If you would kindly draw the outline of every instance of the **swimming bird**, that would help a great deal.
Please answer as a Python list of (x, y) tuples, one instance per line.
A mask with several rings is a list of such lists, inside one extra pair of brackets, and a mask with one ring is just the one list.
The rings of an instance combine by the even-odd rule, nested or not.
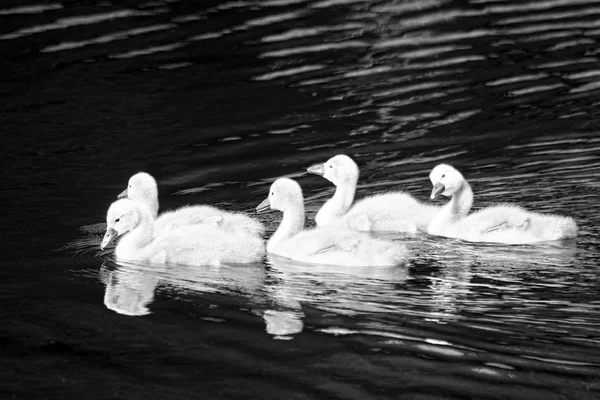
[(233, 235), (217, 227), (206, 224), (199, 224), (186, 226), (165, 231), (155, 236), (153, 218), (148, 208), (130, 199), (119, 199), (111, 204), (107, 212), (107, 229), (101, 245), (102, 250), (116, 237), (122, 236), (115, 249), (115, 254), (118, 259), (134, 261), (149, 261), (155, 263), (170, 263), (194, 265), (218, 265), (226, 263), (252, 263), (261, 261), (265, 253), (264, 241), (259, 237), (246, 233), (240, 233)]
[(283, 211), (283, 217), (279, 226), (267, 243), (267, 252), (303, 262), (323, 264), (353, 266), (385, 266), (398, 265), (406, 262), (407, 250), (403, 245), (397, 242), (372, 238), (368, 234), (338, 227), (320, 227), (304, 230), (305, 219), (304, 204), (302, 190), (298, 183), (288, 178), (279, 178), (271, 185), (269, 196), (257, 208), (258, 213), (269, 209)]
[(126, 197), (147, 206), (155, 220), (154, 230), (157, 234), (166, 230), (194, 224), (209, 224), (214, 225), (232, 233), (245, 232), (262, 237), (265, 230), (264, 226), (258, 220), (239, 212), (229, 212), (210, 205), (190, 205), (164, 212), (158, 217), (159, 204), (157, 182), (149, 173), (141, 172), (134, 175), (129, 179), (128, 187), (117, 197), (121, 198)]
[(513, 204), (501, 204), (487, 207), (467, 215), (464, 212), (470, 210), (473, 203), (473, 192), (470, 186), (461, 173), (453, 167), (447, 164), (438, 164), (431, 172), (429, 177), (433, 185), (431, 200), (441, 195), (451, 197), (451, 199), (432, 220), (426, 231), (431, 234), (456, 238), (476, 242), (493, 242), (511, 244), (522, 244), (575, 238), (578, 232), (578, 228), (574, 218), (551, 214), (545, 214), (529, 211), (520, 206)]
[(361, 231), (388, 231), (416, 233), (418, 231), (425, 231), (429, 223), (440, 207), (422, 203), (406, 192), (397, 191), (367, 196), (353, 204), (359, 173), (358, 165), (347, 155), (340, 154), (330, 158), (327, 162), (309, 167), (306, 171), (322, 176), (337, 186), (333, 197), (326, 202), (318, 212), (315, 218), (316, 225), (321, 227), (332, 226), (344, 226)]

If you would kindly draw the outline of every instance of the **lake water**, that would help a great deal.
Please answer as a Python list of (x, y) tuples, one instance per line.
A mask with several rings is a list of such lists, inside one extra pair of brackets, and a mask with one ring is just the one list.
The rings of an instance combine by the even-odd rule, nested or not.
[[(4, 257), (0, 271), (0, 398), (29, 399), (191, 399), (600, 399), (600, 45), (600, 0), (379, 0), (149, 1), (27, 2), (8, 0), (0, 5), (0, 129), (3, 133), (2, 238)], [(442, 161), (458, 167), (475, 189), (475, 209), (501, 201), (518, 203), (532, 210), (570, 215), (577, 220), (581, 233), (575, 241), (526, 246), (479, 245), (424, 235), (391, 235), (411, 248), (407, 267), (362, 269), (304, 265), (272, 257), (263, 264), (241, 267), (187, 267), (116, 263), (111, 250), (99, 251), (106, 211), (133, 173), (146, 170), (158, 179), (162, 209), (201, 202), (250, 213), (267, 196), (269, 184), (280, 175), (296, 178), (304, 190), (309, 223), (334, 188), (325, 179), (305, 173), (306, 167), (340, 153), (351, 155), (362, 169), (357, 196), (402, 189), (427, 202), (431, 187), (427, 173)], [(272, 234), (282, 216), (274, 213), (259, 216)]]

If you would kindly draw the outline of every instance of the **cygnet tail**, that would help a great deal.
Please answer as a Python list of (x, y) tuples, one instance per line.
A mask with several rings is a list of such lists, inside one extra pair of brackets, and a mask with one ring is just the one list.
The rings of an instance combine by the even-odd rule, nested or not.
[(551, 241), (572, 239), (578, 236), (578, 226), (573, 218), (556, 215), (530, 213), (532, 214), (531, 223), (531, 232), (537, 240), (535, 241)]
[(572, 239), (577, 237), (578, 233), (578, 227), (574, 219), (569, 217), (555, 217), (556, 219), (554, 226), (553, 233), (557, 240)]

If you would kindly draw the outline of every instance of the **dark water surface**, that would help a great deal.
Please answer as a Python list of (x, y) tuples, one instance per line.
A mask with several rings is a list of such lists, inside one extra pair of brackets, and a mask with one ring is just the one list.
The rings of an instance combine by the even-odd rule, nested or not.
[[(0, 270), (0, 398), (33, 399), (191, 399), (600, 399), (600, 391), (600, 65), (600, 0), (411, 0), (118, 1), (11, 2), (0, 5), (0, 129), (3, 133), (2, 238), (4, 257)], [(428, 173), (440, 161), (458, 166), (474, 187), (476, 209), (499, 201), (517, 202), (532, 210), (573, 215), (581, 229), (576, 241), (529, 246), (478, 245), (424, 235), (396, 235), (413, 251), (408, 267), (363, 269), (302, 265), (275, 257), (255, 266), (204, 268), (116, 263), (110, 251), (99, 251), (106, 210), (132, 174), (144, 169), (157, 177), (163, 209), (201, 202), (250, 213), (267, 194), (269, 182), (282, 175), (295, 177), (304, 188), (309, 221), (334, 188), (322, 178), (304, 174), (305, 167), (342, 152), (353, 156), (361, 168), (358, 196), (403, 188), (424, 201), (430, 192)], [(260, 216), (273, 232), (281, 215)]]

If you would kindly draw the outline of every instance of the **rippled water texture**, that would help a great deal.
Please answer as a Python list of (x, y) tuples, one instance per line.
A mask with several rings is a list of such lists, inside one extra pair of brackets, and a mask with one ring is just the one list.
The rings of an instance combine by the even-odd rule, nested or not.
[[(600, 2), (588, 0), (400, 0), (394, 1), (322, 0), (90, 2), (27, 2), (8, 0), (0, 5), (0, 129), (3, 133), (2, 240), (0, 352), (0, 398), (323, 399), (600, 399), (600, 253), (598, 237), (600, 192)], [(577, 220), (581, 233), (575, 241), (523, 246), (480, 245), (425, 235), (390, 235), (412, 250), (408, 266), (396, 268), (337, 268), (306, 265), (271, 256), (261, 265), (198, 268), (115, 262), (111, 249), (99, 251), (106, 211), (133, 173), (144, 170), (157, 177), (163, 210), (190, 203), (207, 203), (249, 213), (266, 197), (269, 184), (279, 176), (292, 176), (303, 186), (309, 222), (333, 188), (324, 178), (304, 173), (306, 167), (340, 153), (351, 155), (361, 168), (358, 196), (403, 188), (426, 202), (431, 189), (427, 173), (442, 161), (458, 167), (474, 188), (476, 209), (498, 202), (516, 202), (532, 210), (569, 215)], [(281, 219), (279, 214), (260, 215), (272, 234)]]

